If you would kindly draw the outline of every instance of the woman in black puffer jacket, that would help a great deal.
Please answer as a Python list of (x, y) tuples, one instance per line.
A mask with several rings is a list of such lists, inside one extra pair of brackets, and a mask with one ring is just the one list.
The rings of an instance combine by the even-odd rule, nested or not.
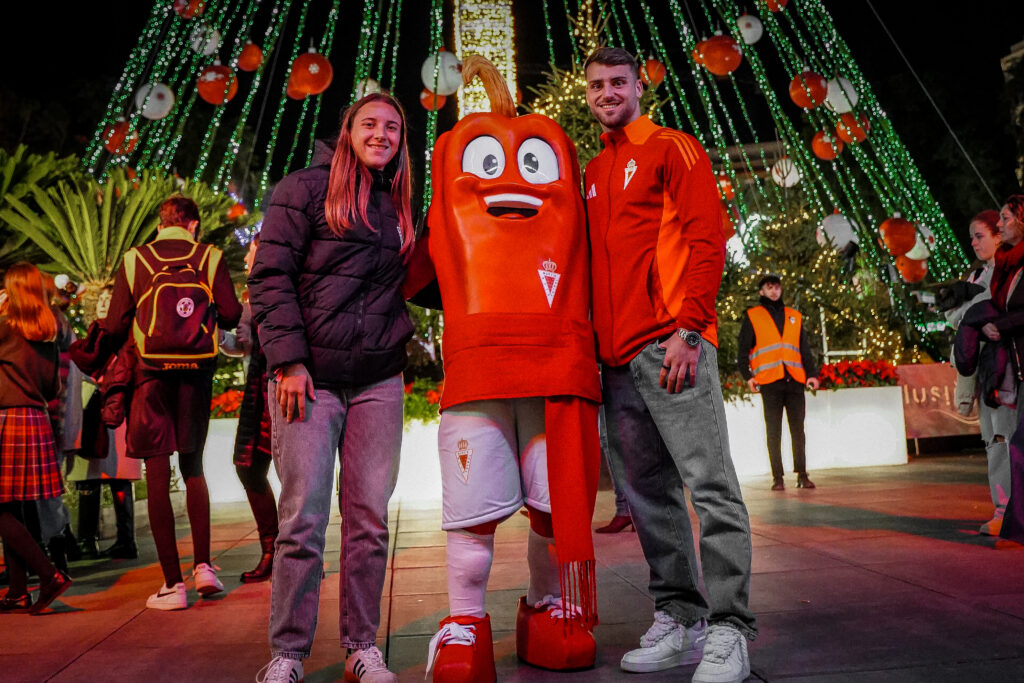
[(326, 530), (331, 510), (336, 454), (340, 452), (341, 563), (339, 604), (341, 645), (349, 650), (346, 679), (394, 681), (375, 645), (388, 548), (387, 506), (397, 478), (402, 429), (403, 371), (406, 363), (405, 345), (414, 331), (400, 291), (413, 241), (410, 177), (404, 113), (392, 97), (379, 93), (366, 96), (345, 111), (332, 160), (290, 174), (278, 184), (263, 222), (260, 244), (249, 279), (250, 302), (268, 367), (273, 459), (282, 484), (270, 620), (271, 659), (265, 680), (287, 680), (295, 672), (302, 679), (301, 659), (309, 656), (316, 624)]

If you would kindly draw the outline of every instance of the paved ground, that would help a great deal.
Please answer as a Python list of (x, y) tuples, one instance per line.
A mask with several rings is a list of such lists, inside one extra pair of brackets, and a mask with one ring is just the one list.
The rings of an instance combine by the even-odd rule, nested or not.
[[(819, 489), (770, 493), (766, 477), (743, 482), (754, 533), (752, 604), (762, 633), (750, 647), (754, 681), (1024, 681), (1024, 549), (999, 549), (975, 530), (990, 514), (984, 459), (976, 456), (922, 459), (905, 466), (812, 472)], [(214, 509), (214, 557), (228, 590), (216, 599), (198, 601), (190, 591), (191, 609), (169, 613), (144, 609), (145, 598), (162, 582), (148, 531), (140, 532), (142, 556), (138, 561), (103, 561), (73, 564), (74, 586), (47, 616), (7, 615), (0, 617), (0, 681), (251, 681), (268, 657), (266, 638), (269, 584), (241, 586), (236, 575), (254, 564), (258, 549), (254, 526), (243, 503)], [(646, 593), (647, 571), (634, 533), (596, 537), (601, 623), (596, 632), (600, 649), (595, 669), (562, 675), (536, 670), (515, 660), (513, 631), (516, 599), (525, 591), (526, 520), (518, 514), (499, 528), (488, 602), (495, 630), (499, 681), (688, 680), (692, 666), (658, 674), (626, 676), (617, 669), (618, 658), (636, 644), (651, 622), (652, 604)], [(394, 505), (392, 551), (383, 604), (379, 644), (402, 681), (422, 681), (428, 639), (447, 612), (443, 542), (438, 509)], [(329, 532), (329, 551), (315, 651), (305, 667), (309, 683), (343, 679), (343, 656), (337, 644), (338, 519)], [(612, 502), (609, 492), (600, 493), (597, 521), (610, 518)], [(179, 543), (185, 565), (191, 549), (184, 520)]]

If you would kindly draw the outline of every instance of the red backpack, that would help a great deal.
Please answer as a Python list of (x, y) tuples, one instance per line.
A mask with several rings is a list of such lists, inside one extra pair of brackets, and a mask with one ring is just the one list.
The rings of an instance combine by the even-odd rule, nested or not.
[(126, 274), (136, 300), (133, 334), (138, 355), (143, 365), (149, 369), (162, 370), (198, 369), (209, 368), (215, 364), (218, 347), (217, 313), (212, 292), (214, 274), (223, 254), (211, 245), (196, 243), (187, 255), (171, 258), (163, 257), (149, 244), (129, 250), (125, 256)]

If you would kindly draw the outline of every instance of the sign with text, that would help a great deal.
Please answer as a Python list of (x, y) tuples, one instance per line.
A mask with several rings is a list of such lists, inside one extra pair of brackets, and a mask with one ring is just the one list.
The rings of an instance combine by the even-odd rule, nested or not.
[(976, 401), (969, 416), (960, 415), (957, 411), (955, 396), (956, 370), (948, 363), (930, 363), (932, 364), (901, 365), (897, 367), (902, 394), (907, 438), (922, 438), (980, 434)]

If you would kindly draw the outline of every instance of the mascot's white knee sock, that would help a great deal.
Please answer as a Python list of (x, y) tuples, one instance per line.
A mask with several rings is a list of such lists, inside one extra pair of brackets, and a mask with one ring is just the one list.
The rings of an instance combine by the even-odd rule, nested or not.
[(482, 618), (486, 615), (485, 599), (487, 584), (494, 553), (494, 534), (480, 535), (460, 530), (447, 531), (447, 576), (450, 610), (452, 615), (468, 615)]
[(541, 536), (532, 529), (529, 531), (527, 556), (530, 573), (530, 581), (527, 596), (527, 601), (530, 605), (534, 605), (548, 595), (555, 597), (561, 597), (561, 590), (556, 552), (553, 539)]

